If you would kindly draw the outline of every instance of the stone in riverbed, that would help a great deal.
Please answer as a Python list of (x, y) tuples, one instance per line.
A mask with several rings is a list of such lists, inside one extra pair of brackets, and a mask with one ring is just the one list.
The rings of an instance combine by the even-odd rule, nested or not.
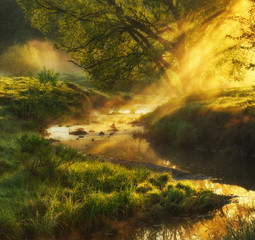
[(79, 128), (77, 129), (73, 130), (75, 131), (70, 131), (69, 134), (72, 135), (79, 135), (77, 136), (87, 135), (88, 134), (83, 128)]
[(105, 133), (101, 131), (99, 134), (99, 136), (104, 136), (105, 134)]

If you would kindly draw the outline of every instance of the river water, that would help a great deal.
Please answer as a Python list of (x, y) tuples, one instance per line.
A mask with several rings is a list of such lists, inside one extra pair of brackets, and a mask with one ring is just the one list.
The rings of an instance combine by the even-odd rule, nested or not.
[[(59, 141), (63, 144), (95, 156), (99, 156), (109, 161), (118, 160), (129, 162), (149, 163), (156, 166), (161, 166), (179, 170), (190, 173), (190, 176), (200, 176), (181, 180), (198, 188), (205, 188), (210, 189), (219, 194), (233, 196), (232, 202), (222, 208), (222, 210), (209, 215), (192, 218), (177, 218), (159, 219), (155, 218), (151, 219), (146, 219), (134, 218), (119, 222), (111, 222), (108, 227), (89, 235), (84, 235), (82, 231), (78, 231), (68, 239), (75, 240), (100, 240), (104, 239), (123, 240), (145, 240), (206, 239), (214, 239), (224, 233), (226, 229), (226, 224), (236, 225), (236, 218), (242, 217), (247, 220), (255, 217), (255, 191), (255, 176), (254, 172), (255, 166), (255, 159), (249, 158), (239, 158), (235, 156), (228, 156), (218, 153), (201, 152), (197, 150), (192, 152), (174, 151), (166, 145), (160, 144), (152, 144), (143, 139), (134, 139), (131, 133), (142, 131), (142, 126), (137, 126), (132, 122), (142, 114), (152, 110), (157, 106), (145, 105), (134, 105), (131, 112), (129, 109), (111, 110), (106, 114), (95, 112), (91, 117), (91, 121), (85, 125), (59, 126), (53, 126), (48, 129), (48, 137)], [(81, 128), (88, 133), (82, 136), (72, 135), (74, 131)]]

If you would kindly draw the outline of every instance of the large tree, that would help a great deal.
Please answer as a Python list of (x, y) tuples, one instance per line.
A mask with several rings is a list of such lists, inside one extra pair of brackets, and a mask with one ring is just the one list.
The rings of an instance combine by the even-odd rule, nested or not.
[[(184, 65), (188, 64), (185, 58), (187, 50), (196, 44), (213, 23), (214, 27), (209, 29), (212, 33), (217, 27), (217, 23), (232, 2), (228, 0), (71, 0), (18, 0), (34, 26), (46, 34), (50, 34), (55, 39), (57, 47), (64, 49), (71, 55), (76, 63), (87, 71), (96, 85), (105, 90), (120, 86), (127, 82), (152, 81), (161, 77), (165, 79), (174, 94), (179, 95), (183, 94), (192, 78), (187, 71), (183, 71)], [(176, 73), (179, 77), (179, 85), (175, 84), (169, 75), (169, 71)]]

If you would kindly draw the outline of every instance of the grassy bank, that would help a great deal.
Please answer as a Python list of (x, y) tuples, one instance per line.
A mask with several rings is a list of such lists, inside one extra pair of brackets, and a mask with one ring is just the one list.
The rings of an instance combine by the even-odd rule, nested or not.
[(53, 83), (47, 82), (41, 83), (38, 79), (25, 77), (14, 78), (0, 77), (0, 157), (3, 157), (9, 161), (14, 148), (16, 138), (27, 132), (42, 133), (49, 124), (56, 123), (60, 123), (74, 119), (87, 119), (91, 105), (89, 98), (83, 93), (67, 86), (67, 85), (57, 81)]
[(212, 93), (204, 93), (196, 94), (180, 99), (176, 99), (157, 109), (153, 113), (149, 114), (143, 118), (146, 126), (147, 132), (150, 138), (159, 141), (168, 142), (171, 146), (179, 148), (185, 148), (208, 151), (220, 151), (243, 155), (254, 155), (255, 151), (254, 147), (255, 141), (255, 96), (253, 87), (248, 87), (244, 88), (234, 88)]
[(45, 139), (32, 135), (23, 135), (17, 142), (13, 151), (11, 161), (2, 156), (0, 162), (1, 169), (0, 184), (0, 191), (1, 195), (0, 202), (0, 239), (34, 239), (38, 237), (63, 236), (80, 227), (85, 231), (97, 228), (104, 225), (110, 219), (120, 220), (136, 214), (146, 212), (149, 216), (159, 213), (176, 216), (190, 216), (207, 212), (225, 203), (225, 197), (216, 195), (209, 191), (195, 190), (188, 186), (178, 183), (173, 183), (170, 174), (158, 174), (145, 169), (130, 169), (94, 160), (70, 149), (59, 146), (54, 147)]
[(14, 78), (0, 77), (0, 93), (1, 115), (5, 118), (12, 118), (21, 121), (29, 121), (37, 124), (36, 128), (44, 127), (51, 123), (64, 121), (73, 118), (85, 118), (88, 116), (90, 109), (90, 102), (88, 96), (83, 92), (73, 88), (59, 81), (53, 82), (40, 82), (39, 79), (26, 77)]
[(196, 190), (180, 183), (173, 183), (169, 173), (161, 174), (144, 169), (130, 169), (95, 160), (71, 149), (60, 146), (52, 146), (49, 141), (34, 134), (43, 131), (48, 124), (66, 121), (73, 118), (86, 118), (92, 103), (86, 92), (72, 84), (66, 84), (59, 82), (42, 82), (34, 78), (1, 78), (0, 79), (0, 98), (1, 102), (0, 117), (0, 134), (1, 138), (0, 143), (0, 239), (33, 239), (52, 236), (61, 237), (79, 228), (88, 231), (106, 225), (109, 219), (120, 220), (139, 213), (147, 212), (149, 216), (156, 214), (162, 214), (184, 216), (190, 216), (208, 212), (223, 205), (226, 201), (226, 197), (215, 195), (210, 191)]

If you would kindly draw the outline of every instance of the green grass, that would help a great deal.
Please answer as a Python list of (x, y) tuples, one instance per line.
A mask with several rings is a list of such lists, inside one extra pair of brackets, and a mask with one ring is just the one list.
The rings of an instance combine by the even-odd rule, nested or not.
[(12, 78), (1, 76), (0, 79), (0, 158), (3, 157), (9, 161), (10, 155), (13, 151), (15, 139), (25, 133), (43, 132), (48, 125), (54, 123), (61, 123), (72, 119), (87, 118), (90, 110), (91, 104), (87, 95), (83, 92), (69, 87), (61, 82), (58, 82), (54, 85), (47, 83), (41, 84), (38, 79), (26, 77)]
[(170, 216), (191, 216), (208, 212), (223, 205), (226, 201), (226, 197), (216, 195), (210, 191), (196, 190), (180, 183), (173, 183), (169, 172), (162, 174), (152, 172), (146, 169), (128, 169), (120, 166), (93, 160), (69, 148), (50, 145), (48, 141), (34, 134), (38, 132), (42, 132), (49, 123), (61, 121), (66, 118), (79, 117), (79, 114), (87, 111), (90, 102), (85, 92), (73, 84), (66, 84), (59, 82), (53, 85), (48, 83), (40, 84), (38, 80), (33, 78), (14, 78), (0, 77), (0, 98), (1, 102), (0, 111), (0, 239), (35, 239), (40, 237), (63, 236), (79, 228), (89, 231), (105, 225), (109, 219), (120, 220), (133, 216), (140, 212), (147, 213), (150, 217), (154, 214), (166, 214)]
[(84, 72), (80, 71), (82, 72), (71, 72), (61, 73), (60, 78), (60, 80), (67, 83), (71, 82), (85, 88), (90, 88), (91, 86), (90, 82), (88, 81), (88, 77), (86, 76)]
[[(7, 164), (4, 160), (0, 161), (0, 166), (4, 174), (0, 175), (0, 239), (21, 239), (56, 236), (64, 236), (82, 226), (84, 231), (93, 230), (107, 223), (107, 219), (121, 220), (137, 214), (139, 212), (150, 214), (166, 214), (170, 216), (190, 216), (207, 212), (223, 205), (226, 199), (222, 196), (217, 196), (210, 191), (196, 190), (186, 185), (172, 182), (170, 173), (161, 174), (152, 172), (146, 169), (129, 169), (116, 165), (92, 160), (88, 157), (78, 154), (72, 158), (68, 157), (72, 164), (59, 164), (55, 169), (46, 166), (33, 173), (22, 162), (16, 161)], [(52, 158), (57, 159), (60, 155), (62, 159), (69, 151), (62, 147), (61, 154), (52, 146), (53, 153)], [(22, 153), (27, 154), (31, 149), (24, 148)], [(19, 147), (14, 151), (20, 151)]]
[(86, 117), (90, 110), (90, 103), (89, 99), (85, 93), (71, 88), (59, 81), (53, 84), (47, 82), (43, 83), (34, 78), (25, 78), (27, 77), (14, 78), (0, 77), (0, 97), (3, 113), (19, 120), (29, 120), (38, 123), (38, 127), (40, 126), (44, 127), (51, 123), (59, 120), (62, 121), (73, 118)]
[(181, 148), (188, 148), (193, 149), (198, 148), (210, 151), (220, 151), (243, 155), (255, 155), (254, 147), (255, 141), (255, 94), (253, 86), (245, 88), (237, 88), (219, 91), (220, 92), (196, 94), (172, 101), (144, 117), (144, 121), (146, 126), (148, 136), (153, 139), (159, 141), (167, 142), (174, 147)]

